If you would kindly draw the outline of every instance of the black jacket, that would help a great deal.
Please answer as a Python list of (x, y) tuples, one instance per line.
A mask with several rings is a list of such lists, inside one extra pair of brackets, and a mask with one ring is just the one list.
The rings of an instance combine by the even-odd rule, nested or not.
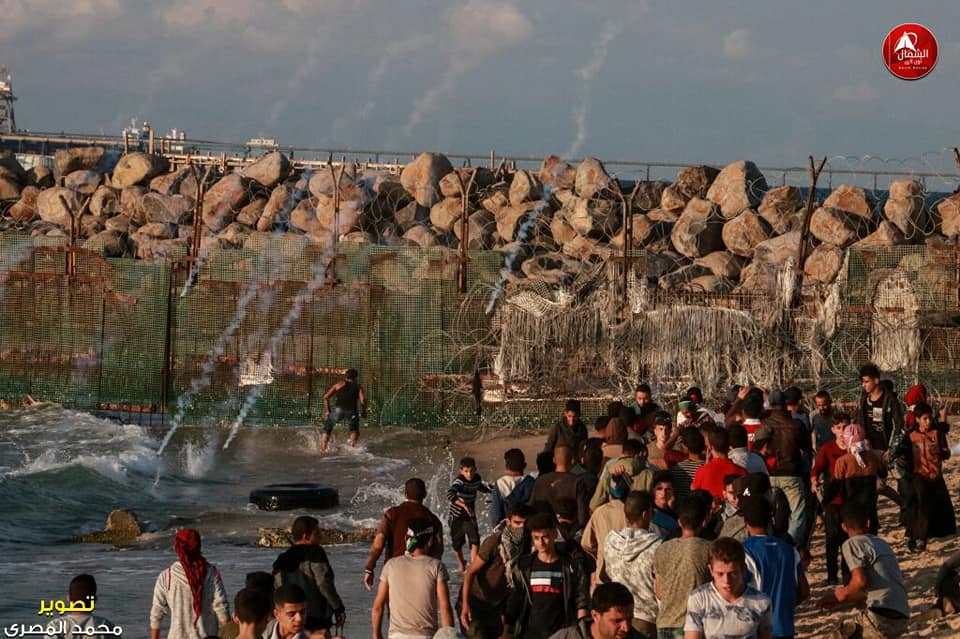
[(335, 613), (344, 609), (344, 605), (334, 585), (334, 574), (323, 548), (318, 545), (297, 544), (281, 554), (273, 564), (274, 586), (278, 587), (290, 583), (300, 586), (307, 595), (306, 607), (309, 618), (328, 619)]
[(544, 447), (544, 451), (552, 452), (557, 445), (564, 445), (569, 447), (574, 457), (577, 453), (579, 444), (587, 440), (589, 436), (585, 425), (580, 418), (576, 419), (572, 427), (568, 426), (562, 416), (551, 428), (548, 434), (546, 442)]
[[(515, 586), (509, 596), (504, 614), (504, 618), (507, 626), (513, 626), (513, 636), (522, 638), (529, 617), (532, 600), (530, 582), (533, 562), (536, 552), (525, 554), (518, 559), (514, 579)], [(559, 558), (563, 575), (563, 595), (566, 625), (574, 625), (577, 621), (577, 609), (590, 610), (589, 576), (582, 565), (568, 554), (560, 553)]]
[(871, 412), (867, 405), (867, 393), (861, 393), (856, 420), (863, 428), (871, 448), (878, 451), (887, 451), (892, 441), (901, 435), (904, 427), (904, 419), (900, 403), (893, 393), (885, 391), (880, 403), (883, 413), (883, 432), (874, 429)]

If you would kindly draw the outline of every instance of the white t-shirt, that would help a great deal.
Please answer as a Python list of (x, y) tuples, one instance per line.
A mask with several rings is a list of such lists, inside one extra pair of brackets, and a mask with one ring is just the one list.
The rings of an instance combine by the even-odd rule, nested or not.
[(771, 601), (766, 595), (748, 586), (741, 596), (735, 602), (727, 602), (719, 593), (711, 581), (695, 589), (688, 598), (687, 609), (684, 630), (702, 632), (706, 639), (724, 639), (731, 638), (756, 639), (759, 632), (764, 631), (768, 634), (772, 632)]
[(388, 560), (382, 571), (380, 579), (387, 582), (389, 586), (388, 602), (390, 613), (388, 637), (400, 636), (432, 637), (439, 628), (439, 604), (437, 594), (437, 581), (449, 582), (449, 576), (445, 566), (437, 559), (424, 555), (418, 556), (404, 555)]

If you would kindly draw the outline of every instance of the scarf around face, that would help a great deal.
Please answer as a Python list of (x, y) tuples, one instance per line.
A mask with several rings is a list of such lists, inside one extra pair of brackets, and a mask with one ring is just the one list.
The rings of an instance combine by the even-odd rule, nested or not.
[(863, 428), (860, 424), (852, 423), (844, 427), (843, 436), (847, 451), (853, 454), (860, 468), (864, 468), (867, 466), (864, 456), (865, 451), (869, 449)]
[(514, 586), (514, 572), (517, 560), (525, 549), (525, 528), (514, 528), (508, 524), (502, 529), (499, 549), (500, 555), (505, 567), (505, 571), (508, 587), (512, 589)]
[(174, 549), (186, 575), (193, 599), (193, 609), (198, 620), (200, 616), (202, 607), (203, 585), (209, 564), (201, 553), (201, 542), (200, 535), (195, 529), (183, 529), (177, 532), (174, 541)]

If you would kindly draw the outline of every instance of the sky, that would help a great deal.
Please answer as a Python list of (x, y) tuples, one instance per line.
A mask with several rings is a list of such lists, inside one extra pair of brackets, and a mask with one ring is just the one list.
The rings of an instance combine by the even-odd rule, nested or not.
[[(133, 116), (148, 120), (157, 130), (184, 129), (191, 138), (242, 142), (252, 137), (272, 137), (284, 145), (482, 154), (579, 157), (718, 164), (747, 159), (763, 166), (806, 166), (808, 155), (831, 157), (831, 165), (880, 168), (898, 166), (953, 168), (952, 147), (960, 143), (960, 2), (948, 0), (909, 3), (875, 0), (773, 2), (610, 0), (0, 0), (0, 64), (12, 69), (19, 127), (33, 130), (118, 133)], [(930, 28), (939, 40), (939, 63), (930, 75), (912, 83), (895, 78), (883, 65), (880, 48), (887, 32), (901, 22), (918, 22)]]

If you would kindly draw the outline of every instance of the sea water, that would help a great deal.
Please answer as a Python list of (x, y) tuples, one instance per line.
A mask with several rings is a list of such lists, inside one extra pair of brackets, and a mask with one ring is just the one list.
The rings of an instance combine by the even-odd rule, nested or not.
[[(149, 614), (155, 577), (176, 559), (172, 546), (173, 533), (182, 526), (200, 530), (204, 556), (220, 570), (231, 601), (249, 571), (269, 571), (280, 550), (255, 546), (259, 527), (286, 527), (303, 511), (263, 512), (247, 502), (250, 489), (267, 484), (309, 481), (337, 487), (341, 505), (329, 511), (311, 512), (324, 526), (348, 530), (376, 526), (384, 509), (401, 502), (403, 481), (417, 475), (428, 483), (427, 505), (443, 519), (446, 511), (445, 490), (455, 472), (452, 455), (427, 434), (408, 429), (364, 430), (359, 448), (344, 447), (346, 432), (337, 428), (332, 452), (319, 453), (319, 432), (312, 427), (244, 429), (227, 450), (221, 448), (226, 435), (222, 427), (185, 427), (160, 458), (156, 453), (162, 434), (48, 404), (29, 409), (0, 413), (0, 619), (0, 628), (13, 623), (36, 624), (49, 618), (37, 616), (40, 600), (65, 599), (70, 578), (83, 572), (94, 575), (99, 586), (96, 612), (122, 628), (125, 637), (149, 637)], [(348, 614), (345, 636), (369, 636), (372, 595), (361, 586), (368, 544), (325, 546)], [(79, 544), (66, 541), (70, 536), (103, 530), (109, 511), (120, 508), (134, 510), (147, 532), (139, 543), (121, 548), (99, 544)], [(451, 552), (445, 552), (454, 600), (460, 581)]]

